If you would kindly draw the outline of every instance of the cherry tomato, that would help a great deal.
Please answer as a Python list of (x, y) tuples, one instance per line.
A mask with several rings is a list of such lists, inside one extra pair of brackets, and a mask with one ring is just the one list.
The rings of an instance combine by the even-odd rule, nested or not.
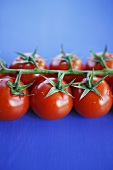
[[(74, 107), (77, 112), (81, 115), (87, 118), (97, 118), (102, 116), (109, 112), (109, 111), (112, 106), (112, 93), (110, 88), (106, 81), (103, 80), (96, 88), (101, 95), (102, 97), (102, 99), (96, 94), (95, 93), (90, 91), (87, 95), (80, 100), (80, 96), (82, 95), (83, 91), (83, 89), (74, 88), (73, 94), (74, 98)], [(92, 81), (96, 82), (100, 80), (101, 79), (96, 77), (92, 79), (94, 80)], [(85, 79), (84, 80), (85, 82)]]
[[(85, 69), (88, 70), (93, 70), (91, 69), (98, 70), (102, 70), (103, 68), (103, 67), (99, 62), (95, 62), (94, 59), (94, 58), (92, 55), (88, 60), (86, 64), (86, 65)], [(105, 62), (108, 67), (108, 68), (113, 69), (113, 58), (113, 54), (109, 53), (106, 53), (105, 58), (111, 58), (112, 60), (106, 60)], [(105, 80), (107, 81), (110, 86), (113, 86), (113, 76), (111, 75), (112, 76), (107, 76)], [(99, 56), (103, 53), (97, 53), (98, 57)]]
[[(69, 68), (69, 67), (66, 61), (64, 60), (59, 60), (64, 57), (62, 56), (64, 55), (60, 54), (58, 55), (51, 61), (50, 65), (50, 69), (53, 70), (68, 70)], [(72, 60), (71, 63), (74, 70), (83, 70), (84, 68), (84, 66), (82, 62), (77, 56), (74, 56), (72, 57), (76, 59), (74, 60)], [(65, 77), (64, 75), (64, 81), (66, 81), (68, 83), (72, 81), (72, 80), (76, 78), (75, 82), (76, 81), (78, 81), (82, 80), (83, 77), (81, 76), (70, 75), (66, 75)], [(67, 56), (70, 54), (66, 54)]]
[[(35, 68), (34, 64), (30, 63), (26, 63), (22, 64), (24, 63), (18, 63), (24, 60), (23, 59), (21, 56), (18, 56), (12, 63), (10, 66), (10, 69), (33, 69)], [(28, 84), (34, 81), (35, 79), (35, 82), (40, 81), (42, 78), (42, 74), (23, 74), (21, 77), (21, 79), (24, 84)], [(34, 59), (35, 59), (37, 64), (39, 68), (43, 69), (47, 69), (47, 67), (46, 63), (42, 57), (40, 55), (36, 54), (35, 53)], [(32, 54), (30, 53), (26, 53), (23, 55), (29, 56)], [(32, 89), (32, 87), (29, 88)], [(14, 74), (13, 76), (15, 76)]]
[[(11, 92), (10, 88), (7, 86), (7, 82), (9, 81), (13, 83), (14, 83), (15, 80), (16, 79), (8, 76), (5, 77), (0, 79), (0, 120), (15, 120), (23, 116), (27, 111), (29, 107), (29, 96), (12, 95)], [(26, 94), (28, 94), (28, 90), (26, 89), (22, 91)], [(23, 84), (20, 80), (20, 85), (24, 85)]]
[[(47, 80), (45, 80), (39, 84), (35, 85), (35, 87), (33, 88), (31, 93), (34, 95), (30, 96), (30, 103), (32, 108), (36, 115), (37, 115), (42, 118), (50, 120), (58, 119), (62, 118), (68, 114), (71, 110), (73, 106), (73, 99), (72, 97), (68, 95), (63, 93), (64, 92), (57, 92), (48, 97), (45, 97), (50, 90), (52, 86)], [(71, 90), (69, 86), (68, 88), (65, 88), (66, 91), (71, 94)], [(55, 82), (58, 80), (55, 78), (49, 78)], [(63, 84), (67, 84), (64, 82), (63, 80)]]
[[(0, 62), (2, 62), (2, 64), (6, 67), (7, 66), (6, 62), (5, 62), (1, 59), (0, 58)], [(7, 75), (5, 74), (0, 73), (0, 78), (4, 77), (5, 76)], [(1, 70), (1, 66), (0, 68)]]

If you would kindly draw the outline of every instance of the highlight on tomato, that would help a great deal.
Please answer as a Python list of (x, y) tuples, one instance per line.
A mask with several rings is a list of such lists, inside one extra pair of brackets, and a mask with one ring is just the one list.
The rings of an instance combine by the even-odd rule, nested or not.
[[(37, 115), (42, 118), (46, 119), (51, 120), (59, 119), (64, 117), (68, 114), (69, 114), (73, 106), (73, 99), (70, 86), (72, 82), (70, 84), (66, 84), (66, 82), (62, 80), (61, 75), (58, 82), (58, 78), (47, 78), (46, 76), (44, 81), (43, 81), (39, 84), (35, 85), (35, 86), (32, 90), (31, 94), (33, 95), (31, 96), (30, 97), (30, 101), (31, 107), (35, 113)], [(59, 82), (60, 80), (60, 84)]]
[[(104, 52), (95, 53), (91, 52), (92, 56), (87, 60), (85, 68), (87, 70), (94, 70), (92, 69), (97, 70), (101, 70), (105, 68), (106, 67), (111, 68), (109, 69), (113, 69), (113, 55), (112, 53), (108, 53), (107, 50), (107, 46), (104, 51)], [(111, 75), (109, 76), (107, 76), (106, 79), (105, 79), (110, 86), (110, 87), (113, 86), (113, 76)], [(100, 77), (102, 77), (101, 75)]]
[[(13, 77), (5, 76), (7, 77), (0, 78), (0, 120), (15, 120), (23, 116), (27, 111), (29, 107), (29, 100), (28, 91), (29, 90), (25, 89), (25, 86), (21, 80), (20, 82), (20, 89), (18, 85), (17, 92), (16, 89), (15, 84), (17, 84), (13, 82), (15, 82), (15, 78)], [(18, 94), (18, 91), (21, 93), (23, 95)], [(15, 91), (16, 95), (12, 94), (13, 91), (14, 93)], [(12, 86), (12, 92), (10, 87), (10, 86)], [(22, 92), (21, 90), (22, 88)]]
[[(49, 67), (51, 71), (52, 70), (67, 70), (71, 68), (71, 69), (78, 70), (84, 70), (84, 66), (82, 60), (74, 54), (65, 53), (61, 47), (61, 54), (58, 55), (53, 58), (51, 62)], [(80, 81), (84, 78), (82, 76), (72, 75), (65, 75), (64, 77), (64, 81), (66, 81), (68, 83), (72, 81), (74, 79), (76, 79), (76, 81)]]
[(112, 93), (110, 87), (106, 81), (105, 82), (104, 78), (100, 79), (99, 77), (92, 77), (88, 79), (88, 78), (83, 79), (83, 81), (79, 84), (74, 84), (72, 85), (76, 88), (73, 89), (73, 93), (74, 99), (73, 97), (74, 106), (75, 110), (81, 115), (84, 117), (89, 118), (97, 118), (103, 116), (108, 113), (112, 106), (113, 99), (112, 98)]
[[(17, 52), (18, 56), (19, 55), (12, 63), (9, 68), (12, 69), (26, 69), (30, 70), (35, 68), (38, 67), (41, 69), (46, 69), (48, 68), (46, 63), (44, 59), (38, 54), (36, 54), (36, 48), (33, 53), (24, 53), (24, 54)], [(23, 74), (21, 77), (21, 79), (24, 84), (28, 84), (34, 81), (35, 81), (35, 83), (41, 80), (42, 78), (42, 74)], [(30, 87), (30, 92), (31, 90), (34, 85)], [(16, 74), (11, 75), (14, 76), (16, 76)]]

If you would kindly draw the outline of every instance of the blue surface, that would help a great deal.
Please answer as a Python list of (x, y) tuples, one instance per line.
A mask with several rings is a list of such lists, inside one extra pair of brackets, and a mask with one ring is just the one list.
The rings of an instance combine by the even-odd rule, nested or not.
[[(113, 2), (112, 0), (95, 1), (85, 0), (59, 0), (55, 1), (49, 0), (31, 0), (33, 1), (21, 0), (17, 1), (11, 0), (5, 0), (0, 2), (0, 43), (1, 57), (7, 61), (9, 65), (16, 56), (12, 51), (28, 52), (28, 51), (32, 52), (36, 46), (38, 49), (38, 53), (42, 55), (46, 60), (48, 64), (49, 64), (52, 57), (59, 53), (60, 45), (63, 43), (65, 51), (68, 52), (77, 51), (77, 55), (81, 57), (85, 63), (90, 54), (89, 53), (90, 50), (96, 51), (102, 51), (107, 43), (109, 53), (113, 51), (113, 16), (112, 12)], [(98, 119), (87, 119), (80, 116), (73, 110), (70, 114), (61, 120), (53, 121), (49, 121), (41, 119), (35, 115), (30, 109), (27, 114), (20, 119), (14, 121), (6, 122), (0, 121), (0, 170), (76, 170), (113, 170), (113, 109), (105, 116)]]

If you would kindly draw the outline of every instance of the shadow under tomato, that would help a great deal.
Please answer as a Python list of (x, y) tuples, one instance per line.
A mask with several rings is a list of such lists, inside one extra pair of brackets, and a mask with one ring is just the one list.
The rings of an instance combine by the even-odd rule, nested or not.
[(76, 118), (76, 117), (79, 118), (85, 118), (83, 117), (73, 108), (69, 114), (70, 116)]
[(90, 119), (88, 120), (95, 119), (99, 119), (104, 117), (108, 114), (111, 116), (113, 116), (113, 105), (109, 112), (104, 115), (100, 117), (94, 118), (87, 118), (81, 115), (73, 108), (71, 112), (69, 114), (71, 117), (75, 119), (76, 118), (82, 119), (80, 118), (85, 119)]
[[(42, 118), (35, 114), (31, 107), (29, 109), (28, 112), (26, 114), (26, 116), (33, 119), (39, 119), (40, 120), (41, 119), (41, 120), (47, 120)], [(73, 119), (76, 119), (78, 117), (78, 118), (83, 118), (81, 115), (78, 114), (74, 108), (71, 111), (68, 115), (66, 115), (66, 119), (69, 116), (69, 117), (72, 117)], [(60, 119), (57, 119), (58, 120), (64, 119), (65, 117)], [(55, 120), (52, 120), (52, 121), (55, 121)], [(49, 121), (49, 120), (48, 121)], [(51, 120), (50, 120), (51, 121)]]
[(34, 113), (31, 107), (28, 109), (27, 116), (30, 117), (37, 119), (42, 119)]
[(113, 105), (109, 112), (109, 115), (113, 116)]

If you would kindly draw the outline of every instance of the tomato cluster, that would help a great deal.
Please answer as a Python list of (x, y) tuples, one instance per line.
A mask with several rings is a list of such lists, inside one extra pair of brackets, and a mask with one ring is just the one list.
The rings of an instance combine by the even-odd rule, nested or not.
[[(87, 83), (87, 78), (82, 77), (84, 76), (65, 75), (61, 83), (61, 88), (57, 89), (58, 75), (47, 75), (49, 78), (49, 82), (44, 75), (40, 74), (22, 74), (21, 78), (20, 85), (24, 85), (29, 83), (34, 82), (28, 89), (24, 89), (23, 92), (26, 96), (22, 96), (19, 94), (15, 95), (11, 93), (11, 90), (7, 83), (10, 82), (14, 83), (17, 75), (13, 74), (5, 75), (7, 74), (0, 74), (0, 120), (14, 120), (19, 118), (23, 116), (27, 111), (30, 106), (36, 115), (42, 118), (51, 120), (58, 119), (62, 118), (69, 114), (73, 107), (78, 113), (84, 117), (91, 118), (95, 118), (100, 117), (108, 113), (112, 106), (113, 102), (112, 90), (111, 89), (113, 85), (113, 76), (109, 76), (101, 81), (101, 77), (93, 77), (92, 82), (94, 84), (100, 83), (98, 85), (94, 86), (96, 93), (92, 90), (87, 90), (86, 88), (86, 93), (82, 99), (81, 97), (85, 90), (81, 85), (81, 88), (66, 86), (74, 79), (75, 82)], [(59, 70), (70, 70), (67, 60), (70, 54), (65, 54), (65, 58), (62, 53), (60, 54), (53, 58), (53, 59), (48, 67), (44, 59), (38, 54), (34, 54), (34, 59), (38, 67), (42, 69)], [(89, 58), (85, 67), (79, 57), (73, 55), (72, 60), (70, 60), (72, 69), (77, 70), (99, 70), (104, 69), (100, 63), (96, 62), (93, 56)], [(35, 68), (35, 65), (31, 62), (24, 62), (24, 59), (20, 54), (12, 63), (9, 68), (12, 69), (26, 69), (30, 70)], [(105, 60), (105, 64), (110, 68), (113, 69), (113, 60)], [(113, 54), (106, 53), (105, 58), (113, 58)], [(23, 54), (28, 57), (32, 54), (30, 53)], [(50, 92), (52, 94), (47, 96)], [(97, 54), (101, 56), (101, 53)], [(6, 64), (2, 64), (5, 66), (6, 68)], [(62, 87), (66, 87), (63, 90)], [(54, 84), (56, 85), (54, 88)]]

